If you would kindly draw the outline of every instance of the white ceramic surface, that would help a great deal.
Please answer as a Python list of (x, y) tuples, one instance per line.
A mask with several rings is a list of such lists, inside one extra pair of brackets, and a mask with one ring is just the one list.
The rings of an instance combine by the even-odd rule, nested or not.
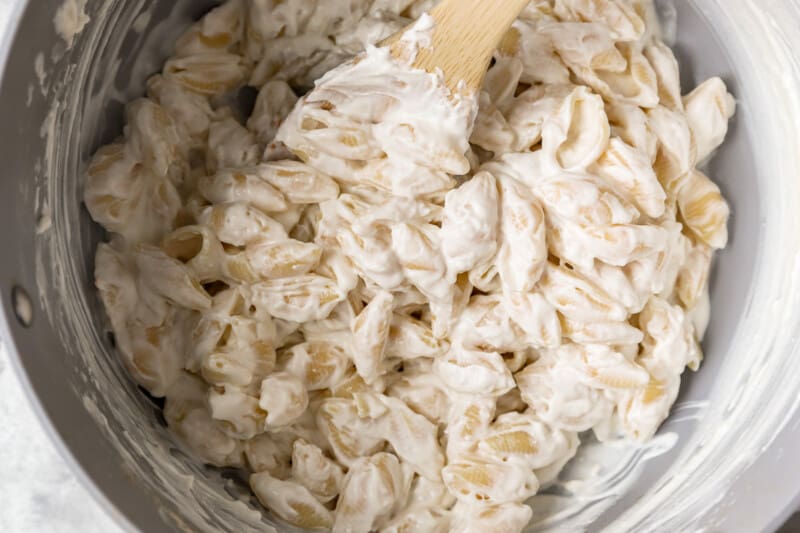
[(5, 346), (0, 339), (0, 389), (3, 393), (0, 405), (0, 476), (0, 530), (15, 533), (36, 533), (44, 531), (59, 533), (116, 533), (121, 531), (99, 506), (86, 489), (79, 483), (46, 434), (30, 405), (19, 381), (10, 364)]

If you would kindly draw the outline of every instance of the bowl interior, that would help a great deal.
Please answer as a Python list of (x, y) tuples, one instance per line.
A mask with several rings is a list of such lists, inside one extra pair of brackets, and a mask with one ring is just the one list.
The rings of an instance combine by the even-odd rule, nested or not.
[[(163, 424), (159, 402), (150, 400), (128, 378), (115, 357), (92, 279), (94, 249), (102, 235), (80, 203), (82, 176), (91, 153), (121, 133), (124, 103), (144, 94), (144, 79), (159, 70), (179, 32), (216, 2), (196, 0), (89, 0), (87, 10), (92, 19), (70, 49), (54, 31), (52, 21), (58, 0), (30, 2), (21, 17), (0, 88), (0, 113), (13, 125), (0, 131), (0, 154), (5, 166), (0, 172), (0, 242), (7, 251), (0, 265), (0, 291), (9, 331), (28, 382), (49, 424), (103, 499), (128, 522), (145, 531), (190, 530), (246, 530), (271, 524), (236, 473), (199, 466), (175, 446)], [(644, 523), (637, 512), (668, 496), (674, 480), (686, 478), (702, 487), (703, 480), (680, 468), (728, 426), (744, 427), (749, 413), (769, 394), (769, 379), (777, 379), (791, 369), (794, 343), (763, 346), (761, 356), (739, 345), (756, 312), (768, 314), (771, 295), (794, 287), (789, 271), (764, 269), (771, 257), (767, 241), (784, 250), (800, 250), (798, 243), (778, 235), (779, 226), (795, 215), (769, 177), (765, 159), (778, 153), (775, 145), (756, 152), (771, 98), (752, 76), (753, 58), (741, 52), (736, 23), (725, 17), (725, 3), (694, 1), (658, 2), (666, 17), (677, 17), (675, 44), (687, 91), (710, 76), (722, 76), (740, 104), (726, 144), (706, 169), (732, 205), (731, 245), (719, 255), (712, 281), (712, 320), (704, 346), (706, 358), (700, 373), (687, 373), (675, 411), (653, 442), (640, 448), (632, 445), (597, 446), (589, 442), (555, 485), (536, 498), (536, 530), (564, 528), (600, 530), (603, 526)], [(33, 302), (33, 322), (28, 328), (16, 321), (11, 293), (14, 286), (26, 290)], [(747, 357), (763, 357), (768, 377), (739, 380), (742, 391), (720, 382), (740, 377), (748, 368)], [(673, 525), (705, 523), (709, 514), (690, 513), (686, 507)], [(724, 466), (743, 471), (757, 462), (758, 454), (740, 465), (721, 456)], [(722, 494), (735, 485), (732, 477), (721, 480)], [(792, 414), (798, 406), (784, 402), (784, 411)], [(766, 440), (768, 428), (753, 427)], [(750, 403), (739, 405), (735, 398), (747, 397)]]

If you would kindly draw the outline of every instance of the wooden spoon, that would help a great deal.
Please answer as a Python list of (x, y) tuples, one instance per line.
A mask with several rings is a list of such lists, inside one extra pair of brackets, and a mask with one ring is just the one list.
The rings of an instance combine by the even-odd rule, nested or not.
[[(453, 94), (464, 92), (471, 93), (480, 89), (494, 53), (513, 23), (530, 0), (443, 0), (428, 13), (434, 19), (435, 25), (431, 39), (431, 47), (420, 49), (412, 66), (430, 72), (434, 72), (439, 69), (443, 72), (446, 85)], [(405, 29), (382, 43), (392, 47), (392, 56), (401, 57), (408, 51), (398, 42)]]

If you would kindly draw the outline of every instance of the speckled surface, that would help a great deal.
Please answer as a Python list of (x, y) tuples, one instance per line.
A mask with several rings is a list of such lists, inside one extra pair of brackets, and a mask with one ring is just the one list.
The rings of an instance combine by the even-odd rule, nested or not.
[(62, 458), (37, 418), (10, 363), (6, 348), (0, 339), (0, 388), (3, 392), (0, 408), (0, 467), (3, 473), (0, 481), (0, 531), (23, 533), (49, 531), (61, 533), (115, 533), (121, 531), (99, 506), (85, 488), (79, 483)]

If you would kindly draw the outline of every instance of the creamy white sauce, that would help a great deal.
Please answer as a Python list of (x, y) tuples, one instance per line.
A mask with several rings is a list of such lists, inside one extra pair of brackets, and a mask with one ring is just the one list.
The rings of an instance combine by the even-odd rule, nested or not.
[[(799, 405), (790, 371), (778, 373), (762, 358), (753, 373), (750, 354), (762, 353), (768, 339), (774, 340), (775, 356), (788, 354), (795, 342), (790, 329), (758, 321), (758, 329), (742, 330), (733, 344), (738, 355), (730, 354), (731, 363), (719, 380), (723, 384), (714, 391), (715, 398), (732, 398), (731, 402), (714, 403), (703, 424), (710, 438), (701, 434), (690, 443), (670, 478), (664, 480), (644, 497), (640, 505), (630, 510), (619, 525), (649, 523), (652, 527), (670, 525), (676, 516), (694, 515), (701, 519), (711, 502), (720, 502), (732, 480), (756, 460), (779, 432), (789, 424)], [(71, 278), (79, 273), (70, 258), (76, 247), (56, 243), (56, 239), (41, 237), (38, 248), (48, 247), (56, 253), (56, 261), (37, 261), (37, 277), (41, 291), (55, 282), (63, 304), (74, 313), (70, 321), (61, 321), (58, 326), (67, 344), (72, 346), (78, 334), (91, 381), (110, 397), (119, 391), (120, 375), (106, 367), (102, 357), (94, 359), (99, 343), (93, 320), (86, 312), (87, 300), (73, 284), (67, 284), (64, 269)], [(123, 406), (113, 415), (124, 424), (127, 435), (108, 425), (107, 418), (93, 402), (90, 410), (138, 477), (146, 475), (144, 470), (136, 467), (143, 455), (153, 462), (161, 474), (155, 485), (180, 486), (182, 478), (190, 493), (174, 494), (183, 510), (197, 509), (198, 500), (225, 501), (218, 493), (198, 492), (196, 479), (202, 479), (204, 473), (176, 474), (177, 462), (169, 455), (161, 440), (148, 441), (149, 432), (139, 430), (134, 420), (141, 420), (142, 414), (131, 398), (131, 406)], [(792, 136), (798, 101), (790, 97), (798, 69), (783, 53), (786, 42), (778, 38), (755, 42), (756, 49), (741, 55), (752, 60), (749, 67), (770, 72), (783, 72), (782, 84), (762, 85), (754, 76), (743, 99), (781, 99), (789, 102), (793, 111), (779, 115), (784, 121), (774, 125), (760, 124), (760, 132), (768, 132), (775, 145)], [(789, 316), (797, 306), (788, 288), (797, 283), (800, 273), (795, 269), (786, 276), (786, 266), (797, 265), (797, 246), (786, 246), (785, 234), (776, 232), (767, 234), (762, 251), (769, 250), (760, 267), (760, 285), (754, 289), (751, 308), (769, 312), (769, 316)], [(45, 168), (62, 170), (66, 155), (54, 149), (63, 134), (74, 126), (75, 114), (70, 114), (62, 121), (54, 107), (42, 131), (50, 143)], [(742, 9), (735, 26), (725, 29), (744, 38), (755, 29), (780, 28), (780, 23), (764, 17), (757, 3), (741, 2), (729, 9)], [(785, 228), (792, 235), (799, 235), (800, 223), (791, 209), (772, 208), (765, 222), (771, 227)], [(666, 493), (673, 497), (691, 480), (705, 471), (709, 480), (700, 496), (692, 495), (692, 500), (673, 500), (670, 505), (663, 505)], [(66, 239), (75, 215), (56, 206), (53, 215), (58, 239)], [(773, 171), (772, 175), (794, 175), (797, 159), (762, 161), (764, 172)], [(725, 450), (736, 449), (740, 460), (734, 464), (728, 463), (724, 472), (716, 470), (725, 459)], [(770, 196), (772, 189), (765, 190), (765, 197), (790, 199), (793, 195), (786, 189), (797, 186), (781, 182), (782, 193)], [(255, 522), (259, 520), (255, 512), (236, 508), (235, 516), (249, 516)], [(42, 292), (42, 306), (50, 313), (53, 301)], [(743, 435), (730, 427), (748, 425), (752, 429)], [(769, 409), (764, 410), (763, 395), (770, 394)], [(792, 20), (792, 7), (787, 7), (785, 20)], [(54, 171), (42, 175), (58, 179)], [(152, 442), (137, 447), (136, 442)], [(83, 58), (84, 69), (90, 61)], [(60, 321), (51, 313), (51, 321)], [(733, 393), (742, 389), (743, 395)]]
[[(282, 28), (254, 22), (242, 3), (230, 2), (212, 11), (179, 39), (174, 56), (149, 84), (149, 97), (129, 104), (124, 139), (99, 150), (88, 169), (83, 201), (92, 217), (114, 236), (97, 250), (95, 277), (121, 356), (136, 380), (156, 397), (166, 397), (165, 419), (193, 454), (209, 465), (246, 469), (259, 501), (293, 525), (367, 531), (387, 526), (402, 510), (418, 477), (442, 484), (475, 517), (487, 512), (519, 530), (522, 505), (576, 453), (577, 433), (592, 429), (606, 441), (620, 433), (643, 443), (653, 437), (677, 395), (682, 372), (700, 363), (699, 335), (688, 316), (704, 292), (713, 251), (726, 246), (728, 208), (713, 182), (693, 168), (722, 142), (735, 107), (720, 79), (682, 98), (675, 58), (633, 8), (625, 3), (593, 15), (580, 3), (563, 2), (553, 12), (533, 6), (518, 21), (481, 94), (447, 89), (442, 71), (426, 72), (413, 66), (418, 51), (432, 42), (433, 18), (423, 15), (393, 48), (367, 45), (365, 52), (322, 75), (286, 116), (296, 97), (276, 72), (293, 65), (260, 62), (251, 73), (240, 55), (270, 52), (270, 39), (302, 31), (313, 58), (329, 45), (312, 40), (316, 11), (283, 3), (270, 15), (288, 18)], [(393, 496), (350, 502), (378, 480), (348, 473), (334, 515), (300, 478), (288, 477), (263, 454), (283, 454), (296, 437), (307, 438), (351, 470), (388, 445), (402, 462), (384, 490)], [(219, 106), (227, 93), (263, 70), (268, 77), (245, 128)], [(542, 75), (531, 63), (550, 60), (572, 70), (576, 80), (531, 87), (521, 80)], [(444, 398), (443, 413), (428, 418), (411, 410), (438, 394)], [(629, 113), (647, 125), (635, 129), (623, 121), (612, 133), (610, 114)], [(428, 510), (449, 528), (451, 502), (432, 502)], [(301, 161), (267, 148), (267, 163), (258, 158), (267, 143), (285, 147)], [(327, 399), (318, 392), (349, 386), (355, 392)], [(498, 406), (500, 396), (517, 393), (518, 407)], [(367, 13), (361, 10), (333, 32), (344, 32)], [(390, 389), (400, 378), (409, 384), (397, 399)], [(310, 216), (300, 240), (293, 239), (299, 219)], [(560, 56), (532, 49), (541, 38)], [(217, 280), (226, 285), (212, 296), (203, 287)], [(419, 318), (401, 301), (413, 297)], [(590, 14), (604, 24), (577, 24)], [(438, 443), (436, 427), (445, 427), (446, 441)], [(200, 240), (184, 257), (186, 239)], [(361, 349), (354, 376), (349, 361)], [(176, 225), (180, 212), (194, 223)], [(206, 161), (188, 155), (204, 148)], [(598, 72), (620, 72), (607, 82)], [(292, 494), (275, 500), (278, 487)], [(469, 232), (475, 213), (484, 218)]]
[(46, 82), (47, 78), (47, 74), (45, 70), (45, 59), (44, 54), (40, 52), (36, 56), (34, 64), (34, 68), (35, 72), (42, 95), (46, 97), (47, 91), (47, 87)]
[(56, 31), (65, 42), (68, 48), (72, 47), (76, 36), (82, 32), (91, 19), (85, 12), (87, 0), (65, 0), (57, 10), (53, 22)]

